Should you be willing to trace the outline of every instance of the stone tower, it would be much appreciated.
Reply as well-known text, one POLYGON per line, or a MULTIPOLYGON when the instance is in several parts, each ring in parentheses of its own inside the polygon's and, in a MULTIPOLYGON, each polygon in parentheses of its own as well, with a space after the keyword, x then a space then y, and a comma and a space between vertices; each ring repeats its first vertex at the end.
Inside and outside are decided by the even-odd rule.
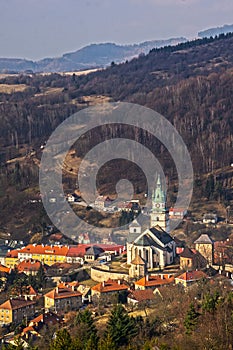
POLYGON ((169 233, 169 210, 167 209, 166 202, 166 197, 164 192, 162 188, 161 180, 159 175, 158 177, 156 185, 156 186, 152 194, 152 207, 151 218, 151 222, 150 226, 153 227, 158 226, 168 233, 169 233))
POLYGON ((144 277, 146 274, 147 273, 146 264, 145 260, 143 259, 138 255, 131 261, 131 265, 129 271, 129 276, 132 278, 137 278, 144 277))
POLYGON ((195 249, 206 259, 207 265, 207 266, 211 266, 213 264, 214 256, 214 243, 208 235, 209 234, 201 234, 201 236, 194 242, 195 246, 195 249))

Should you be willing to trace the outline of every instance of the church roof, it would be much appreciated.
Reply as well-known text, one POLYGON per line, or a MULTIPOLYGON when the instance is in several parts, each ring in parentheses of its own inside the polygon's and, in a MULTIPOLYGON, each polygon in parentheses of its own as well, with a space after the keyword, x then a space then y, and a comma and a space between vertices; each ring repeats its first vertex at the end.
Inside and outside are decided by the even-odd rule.
POLYGON ((132 232, 134 233, 129 233, 127 237, 127 242, 130 243, 134 242, 141 234, 142 233, 136 233, 132 232))
POLYGON ((138 265, 145 265, 145 263, 144 259, 142 259, 138 254, 131 262, 131 264, 138 265))
POLYGON ((164 244, 168 244, 169 242, 173 241, 173 238, 165 231, 160 227, 157 224, 157 226, 150 228, 150 230, 157 238, 160 242, 164 244))
POLYGON ((142 237, 137 240, 136 238, 135 243, 135 245, 140 246, 149 246, 153 245, 154 242, 152 238, 147 236, 148 235, 143 235, 142 237))
POLYGON ((196 244, 213 244, 213 242, 209 236, 208 234, 201 234, 201 236, 193 243, 196 244))

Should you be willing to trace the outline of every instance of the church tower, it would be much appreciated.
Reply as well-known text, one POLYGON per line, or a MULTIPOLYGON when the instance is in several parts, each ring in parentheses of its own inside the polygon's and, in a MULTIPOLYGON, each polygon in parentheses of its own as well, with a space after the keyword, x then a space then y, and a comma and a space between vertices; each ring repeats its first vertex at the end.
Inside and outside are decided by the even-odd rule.
POLYGON ((167 209, 166 202, 166 197, 161 184, 160 176, 158 176, 157 183, 155 188, 152 194, 152 202, 151 223, 150 222, 151 227, 153 227, 157 225, 161 227, 162 229, 168 233, 169 233, 169 210, 167 209))

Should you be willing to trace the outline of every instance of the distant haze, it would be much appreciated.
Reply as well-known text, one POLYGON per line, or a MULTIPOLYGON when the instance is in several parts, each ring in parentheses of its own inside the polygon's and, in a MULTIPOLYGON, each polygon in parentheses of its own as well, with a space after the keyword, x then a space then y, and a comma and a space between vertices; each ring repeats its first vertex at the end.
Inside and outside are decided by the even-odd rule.
POLYGON ((163 39, 182 36, 190 38, 196 37, 198 32, 205 29, 232 23, 233 0, 113 0, 4 0, 0 0, 0 57, 16 57, 36 60, 42 58, 60 56, 65 52, 71 52, 91 43, 112 42, 121 44, 142 42, 148 40, 163 39))

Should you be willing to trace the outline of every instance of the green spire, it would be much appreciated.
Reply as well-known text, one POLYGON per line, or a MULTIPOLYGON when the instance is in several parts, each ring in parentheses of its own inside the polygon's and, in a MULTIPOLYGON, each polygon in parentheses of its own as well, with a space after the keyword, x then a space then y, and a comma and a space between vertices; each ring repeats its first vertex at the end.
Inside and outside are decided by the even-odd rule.
POLYGON ((158 175, 158 177, 156 185, 154 190, 152 194, 152 202, 156 204, 157 203, 165 203, 166 199, 165 198, 165 194, 163 190, 162 189, 161 181, 160 179, 160 175, 158 175))

